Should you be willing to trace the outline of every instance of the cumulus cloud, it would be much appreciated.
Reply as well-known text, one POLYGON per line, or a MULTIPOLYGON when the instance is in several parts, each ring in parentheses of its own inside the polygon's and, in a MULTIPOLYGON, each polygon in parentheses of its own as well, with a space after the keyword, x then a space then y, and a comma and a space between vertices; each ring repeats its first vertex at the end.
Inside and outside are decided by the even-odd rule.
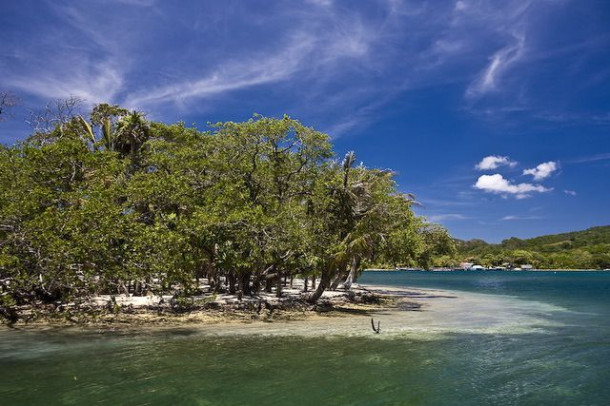
POLYGON ((554 172, 558 169, 558 162, 550 161, 543 163, 539 164, 537 167, 529 169, 523 170, 523 175, 532 175, 536 181, 542 180, 547 178, 554 172))
POLYGON ((522 183, 516 184, 512 183, 499 174, 495 174, 491 175, 481 175, 473 187, 477 189, 482 190, 489 193, 500 194, 505 196, 512 195, 519 199, 527 198, 531 196, 529 193, 535 192, 542 193, 551 191, 553 188, 547 188, 541 185, 537 185, 528 183, 522 183))
POLYGON ((513 167, 517 165, 517 162, 510 161, 509 157, 505 156, 495 156, 491 155, 493 156, 488 156, 483 158, 475 167, 475 169, 482 170, 493 170, 501 166, 506 166, 513 167))

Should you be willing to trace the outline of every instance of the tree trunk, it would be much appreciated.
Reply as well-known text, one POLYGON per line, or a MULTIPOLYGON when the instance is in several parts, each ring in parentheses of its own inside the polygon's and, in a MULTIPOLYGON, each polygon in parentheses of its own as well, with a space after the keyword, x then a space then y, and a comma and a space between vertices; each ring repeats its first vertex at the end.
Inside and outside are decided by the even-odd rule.
POLYGON ((280 271, 279 270, 277 275, 276 292, 276 296, 279 297, 277 298, 282 297, 282 289, 283 283, 282 272, 280 271))
POLYGON ((358 271, 360 266, 361 260, 360 256, 355 256, 352 261, 351 268, 350 266, 350 271, 344 285, 345 290, 350 290, 351 286, 356 280, 358 276, 358 271))
POLYGON ((215 269, 214 265, 210 264, 207 269, 206 276, 208 280, 208 284, 210 285, 210 290, 217 293, 219 291, 220 285, 217 274, 217 270, 215 269))
POLYGON ((252 285, 251 293, 253 293, 258 294, 260 290, 261 286, 261 282, 260 284, 261 279, 261 275, 260 274, 256 274, 258 275, 255 275, 252 285))
POLYGON ((308 290, 308 279, 306 276, 304 279, 304 283, 303 292, 307 292, 308 290))
POLYGON ((316 276, 314 275, 312 275, 312 280, 311 289, 316 289, 316 276))
POLYGON ((315 291, 307 300, 310 303, 315 304, 324 292, 330 283, 331 276, 330 275, 330 271, 323 271, 320 281, 316 290, 315 291))
POLYGON ((239 279, 239 283, 240 287, 239 288, 243 293, 245 295, 251 295, 250 282, 250 274, 248 273, 244 273, 239 279))
POLYGON ((330 287, 330 290, 334 291, 335 290, 338 288, 339 284, 345 280, 347 276, 345 272, 339 272, 337 276, 332 283, 330 287))
POLYGON ((237 290, 239 295, 239 293, 243 294, 244 292, 244 286, 243 279, 243 275, 237 275, 237 290))
POLYGON ((228 286, 229 294, 235 294, 236 292, 236 283, 237 279, 234 271, 229 271, 227 275, 227 282, 228 286))
POLYGON ((275 270, 275 265, 271 265, 263 272, 262 277, 264 278, 265 282, 265 292, 267 293, 271 293, 272 291, 272 287, 273 283, 271 279, 266 277, 270 272, 275 270))

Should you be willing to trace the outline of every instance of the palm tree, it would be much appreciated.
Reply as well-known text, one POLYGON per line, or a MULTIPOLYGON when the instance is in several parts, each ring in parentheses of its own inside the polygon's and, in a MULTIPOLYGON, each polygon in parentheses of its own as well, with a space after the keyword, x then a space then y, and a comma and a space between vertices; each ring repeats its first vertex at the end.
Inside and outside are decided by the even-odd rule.
POLYGON ((388 171, 369 170, 363 167, 353 168, 355 157, 354 151, 350 151, 345 156, 340 168, 341 184, 337 187, 331 187, 329 194, 333 198, 329 209, 335 224, 331 226, 338 235, 338 242, 325 262, 321 277, 320 284, 309 300, 314 303, 321 295, 326 288, 336 289, 342 281, 346 281, 348 289, 356 278, 362 259, 371 253, 379 238, 379 233, 370 228, 365 219, 376 211, 378 205, 372 192, 378 180, 391 178, 392 173, 388 171), (335 279, 330 283, 334 274, 335 279))
POLYGON ((134 110, 119 120, 114 138, 114 145, 118 152, 119 152, 124 156, 130 155, 133 163, 136 160, 137 154, 144 143, 150 136, 150 128, 143 113, 134 110))
POLYGON ((345 265, 331 285, 331 289, 336 289, 342 281, 345 289, 350 289, 352 284, 356 279, 360 270, 360 265, 363 259, 372 255, 375 249, 383 240, 391 219, 391 215, 385 200, 386 194, 382 192, 381 199, 374 194, 377 189, 383 189, 392 183, 393 172, 388 170, 368 170, 363 167, 357 168, 355 180, 350 181, 350 170, 355 158, 353 152, 348 152, 343 162, 343 169, 344 175, 341 193, 345 209, 343 213, 346 227, 343 231, 341 245, 344 250, 345 265))

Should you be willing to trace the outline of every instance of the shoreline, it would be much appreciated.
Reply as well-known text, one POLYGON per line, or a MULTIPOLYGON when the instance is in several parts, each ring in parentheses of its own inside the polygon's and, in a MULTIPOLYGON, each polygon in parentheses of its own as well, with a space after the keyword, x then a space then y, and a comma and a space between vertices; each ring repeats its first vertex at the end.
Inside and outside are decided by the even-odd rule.
MULTIPOLYGON (((34 333, 47 331, 60 333, 127 334, 152 334, 165 332, 169 333, 181 331, 213 337, 254 336, 344 337, 349 336, 385 338, 406 337, 422 340, 442 338, 447 334, 463 333, 468 334, 502 334, 543 333, 547 327, 557 326, 553 315, 567 310, 546 303, 520 299, 508 296, 458 291, 374 285, 359 285, 354 288, 380 298, 376 303, 358 303, 339 301, 325 311, 288 309, 275 311, 262 315, 250 312, 226 311, 217 312, 201 311, 178 315, 142 313, 116 315, 108 319, 85 323, 59 323, 44 321, 0 329, 7 335, 9 331, 34 333), (371 319, 381 323, 381 331, 378 335, 371 329, 371 319)), ((341 292, 331 292, 339 297, 341 292)))
MULTIPOLYGON (((168 295, 161 296, 105 295, 92 296, 77 303, 63 303, 30 305, 14 308, 19 320, 12 324, 5 319, 0 320, 0 329, 32 329, 76 326, 106 329, 140 328, 151 325, 172 327, 227 324, 232 323, 243 324, 261 322, 267 323, 276 322, 301 321, 319 317, 326 318, 336 316, 369 315, 398 308, 405 310, 420 310, 425 306, 420 299, 424 297, 460 297, 470 293, 426 288, 402 287, 354 284, 351 290, 326 290, 316 305, 306 301, 308 293, 303 293, 303 281, 295 279, 291 287, 284 287, 282 297, 278 299, 274 293, 261 292, 253 296, 246 296, 208 291, 204 294, 179 298, 168 295), (430 292, 446 292, 440 296, 430 292)), ((532 274, 542 272, 601 272, 586 270, 528 270, 507 272, 527 272, 532 274)), ((389 270, 375 269, 364 272, 409 272, 414 270, 389 270)), ((430 272, 453 272, 449 270, 431 270, 430 272)))
MULTIPOLYGON (((397 299, 391 295, 379 294, 357 284, 349 291, 340 290, 326 291, 316 305, 308 303, 301 291, 302 287, 297 281, 294 288, 284 288, 282 298, 277 298, 275 294, 262 292, 253 297, 240 297, 229 294, 210 294, 188 297, 181 301, 174 301, 171 296, 154 297, 150 296, 108 295, 95 296, 78 305, 73 303, 54 305, 29 306, 18 309, 19 319, 14 325, 0 324, 0 329, 9 330, 32 330, 70 327, 115 330, 134 330, 150 327, 195 327, 204 325, 215 325, 263 323, 268 324, 278 322, 301 321, 310 319, 349 316, 351 314, 363 314, 390 309, 394 306, 397 299)), ((411 307, 418 308, 417 304, 412 302, 411 307)))

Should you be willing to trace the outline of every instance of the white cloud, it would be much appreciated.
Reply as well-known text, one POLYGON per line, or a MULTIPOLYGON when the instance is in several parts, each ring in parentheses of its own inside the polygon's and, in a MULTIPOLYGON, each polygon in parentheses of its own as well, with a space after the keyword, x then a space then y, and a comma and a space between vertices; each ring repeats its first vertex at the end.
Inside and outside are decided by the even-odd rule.
POLYGON ((505 156, 487 156, 482 159, 475 167, 475 169, 482 170, 492 170, 497 168, 501 166, 506 166, 513 167, 517 165, 517 162, 510 161, 509 157, 505 156))
POLYGON ((333 2, 332 0, 306 0, 307 2, 317 6, 323 7, 327 7, 332 6, 333 2))
POLYGON ((470 95, 479 95, 504 86, 511 77, 511 69, 536 53, 527 50, 523 33, 528 32, 528 44, 536 44, 537 29, 533 29, 535 8, 530 7, 533 0, 509 0, 500 4, 491 0, 456 0, 438 3, 397 0, 380 0, 371 5, 344 7, 332 0, 305 0, 297 6, 290 2, 279 2, 269 9, 249 3, 188 1, 178 9, 156 0, 109 0, 89 2, 53 1, 40 2, 48 18, 37 27, 37 35, 17 41, 5 41, 3 55, 18 55, 8 60, 2 76, 3 86, 44 98, 63 97, 74 94, 94 102, 105 101, 148 110, 161 119, 174 119, 178 109, 190 114, 224 112, 238 103, 240 109, 271 114, 292 113, 319 126, 338 129, 338 133, 360 131, 378 118, 383 107, 407 91, 450 83, 467 88, 470 95), (234 93, 256 89, 267 91, 269 97, 241 98, 234 93), (365 116, 360 112, 372 105, 365 116))
POLYGON ((572 196, 576 196, 577 194, 577 192, 572 190, 564 190, 564 193, 569 195, 572 196))
POLYGON ((466 91, 466 96, 471 98, 483 95, 497 89, 500 77, 506 73, 510 67, 523 58, 525 47, 525 35, 514 35, 514 43, 507 46, 498 51, 491 57, 488 65, 469 86, 466 91))
POLYGON ((523 175, 532 175, 536 181, 539 181, 547 178, 554 172, 558 169, 558 162, 550 161, 543 163, 539 164, 536 168, 527 169, 523 171, 523 175))
POLYGON ((466 3, 463 1, 460 0, 455 3, 455 10, 458 11, 464 10, 468 7, 466 3))
MULTIPOLYGON (((250 88, 261 85, 270 85, 282 82, 306 80, 309 75, 315 72, 317 83, 322 84, 327 80, 338 75, 345 66, 344 62, 350 61, 357 65, 366 65, 375 44, 383 34, 370 23, 362 22, 358 15, 345 15, 341 23, 337 22, 338 17, 330 12, 329 21, 335 21, 332 29, 325 26, 323 30, 319 24, 307 24, 283 35, 279 45, 271 50, 267 47, 260 47, 252 51, 246 51, 234 59, 226 59, 200 69, 179 79, 155 88, 144 88, 132 93, 124 103, 129 107, 143 107, 170 102, 179 104, 189 99, 203 99, 212 96, 250 88)), ((317 1, 314 3, 323 5, 331 2, 317 1)))
POLYGON ((602 153, 600 154, 593 155, 591 156, 583 157, 571 160, 569 163, 585 163, 598 161, 603 160, 610 160, 610 153, 602 153))
POLYGON ((524 216, 512 215, 508 215, 501 218, 501 221, 508 221, 527 220, 537 220, 542 219, 541 217, 537 216, 524 216))
POLYGON ((431 222, 437 222, 451 220, 465 220, 469 218, 465 216, 464 215, 452 213, 447 213, 449 214, 442 214, 432 215, 427 218, 431 222))
POLYGON ((91 104, 113 100, 123 83, 122 73, 111 64, 107 63, 101 63, 97 67, 71 66, 67 64, 59 64, 56 70, 50 70, 34 77, 11 78, 8 82, 14 88, 49 99, 62 98, 67 98, 71 96, 76 96, 91 104), (64 71, 61 70, 60 66, 64 66, 64 71))
MULTIPOLYGON (((55 16, 57 24, 40 26, 40 35, 35 36, 35 40, 24 39, 24 43, 17 45, 25 49, 15 60, 15 67, 3 73, 3 80, 8 87, 46 99, 64 98, 75 96, 83 99, 89 104, 116 100, 118 94, 125 88, 125 72, 131 63, 116 44, 120 42, 118 33, 114 36, 110 34, 113 27, 109 27, 103 32, 100 27, 108 24, 92 19, 79 7, 57 1, 48 3, 51 20, 55 16), (68 32, 74 35, 67 36, 68 32)), ((147 0, 123 0, 141 3, 147 0)))
POLYGON ((224 92, 241 89, 263 84, 281 81, 287 79, 299 69, 304 59, 312 50, 313 42, 311 38, 301 37, 288 45, 285 49, 274 55, 259 55, 239 61, 233 61, 217 67, 215 71, 199 79, 185 81, 171 84, 155 89, 147 89, 132 95, 125 103, 130 107, 138 107, 163 102, 171 101, 176 102, 191 98, 201 98, 224 92))
POLYGON ((114 0, 118 3, 122 3, 127 5, 143 7, 151 7, 155 5, 156 1, 157 0, 114 0))
POLYGON ((505 196, 512 195, 519 199, 531 197, 532 196, 528 193, 535 192, 541 193, 550 191, 554 189, 543 187, 545 186, 526 183, 514 184, 499 174, 495 174, 491 175, 481 175, 473 187, 480 190, 490 193, 501 194, 505 196))

